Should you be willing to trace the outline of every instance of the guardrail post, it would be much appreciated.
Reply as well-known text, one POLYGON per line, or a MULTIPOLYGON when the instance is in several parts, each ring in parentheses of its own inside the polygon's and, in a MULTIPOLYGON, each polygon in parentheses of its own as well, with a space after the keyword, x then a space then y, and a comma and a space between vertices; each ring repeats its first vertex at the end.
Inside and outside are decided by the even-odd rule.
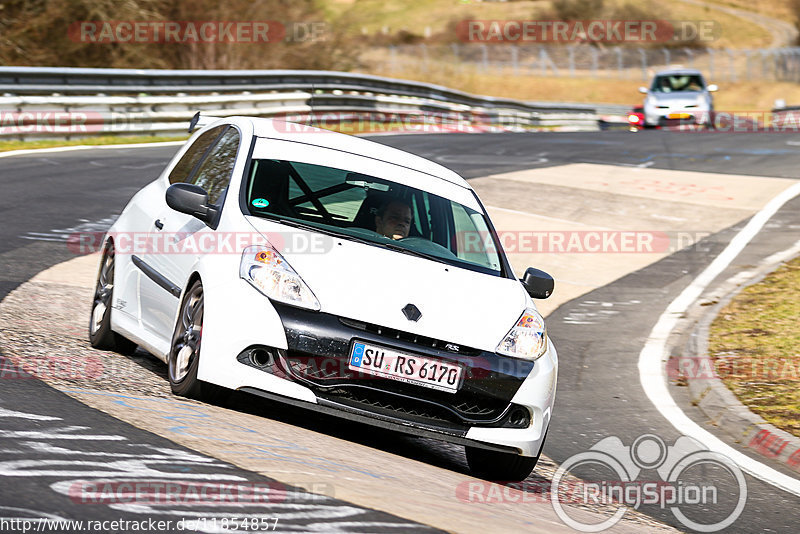
POLYGON ((575 77, 575 48, 573 44, 568 47, 568 65, 570 77, 575 77))
POLYGON ((591 69, 593 78, 597 78, 599 57, 599 54, 596 48, 592 47, 591 46, 590 50, 592 58, 592 65, 591 69))
POLYGON ((669 66, 671 62, 671 54, 669 49, 668 48, 664 48, 662 49, 665 59, 665 66, 669 66))
POLYGON ((691 49, 687 48, 683 48, 688 57, 688 61, 687 63, 689 68, 693 68, 694 64, 694 54, 691 49))
POLYGON ((733 81, 733 82, 737 81, 737 76, 736 72, 735 59, 734 51, 728 47, 726 50, 729 60, 729 81, 733 81))
POLYGON ((517 45, 511 45, 511 50, 512 67, 514 75, 517 76, 519 75, 519 70, 518 57, 519 51, 517 45))
POLYGON ((539 49, 539 53, 540 71, 542 76, 547 76, 547 70, 548 64, 552 68, 553 74, 557 76, 559 72, 557 67, 550 57, 545 48, 542 45, 539 49))
POLYGON ((752 51, 748 49, 745 52, 745 76, 748 81, 752 79, 751 65, 751 61, 752 51))
POLYGON ((616 54, 617 64, 617 78, 619 79, 623 77, 623 68, 622 49, 618 46, 614 48, 616 54))
POLYGON ((391 73, 397 72, 397 48, 393 45, 389 47, 390 59, 390 63, 389 68, 391 73))
POLYGON ((709 58, 709 78, 715 78, 715 54, 714 50, 709 47, 706 48, 709 58))
POLYGON ((647 61, 646 52, 641 46, 638 50, 640 55, 641 63, 642 80, 646 82, 648 78, 647 71, 647 61))

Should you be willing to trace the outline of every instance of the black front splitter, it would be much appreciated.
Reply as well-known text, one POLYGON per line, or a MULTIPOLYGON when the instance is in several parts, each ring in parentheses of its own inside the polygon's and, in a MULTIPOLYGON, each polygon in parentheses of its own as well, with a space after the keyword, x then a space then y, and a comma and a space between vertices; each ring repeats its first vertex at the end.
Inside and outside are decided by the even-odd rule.
POLYGON ((393 418, 342 404, 326 399, 318 398, 317 404, 265 391, 257 388, 244 386, 237 390, 312 411, 378 427, 415 436, 434 439, 460 445, 513 454, 519 454, 519 450, 513 447, 504 446, 477 441, 466 438, 466 432, 439 429, 418 423, 413 425, 405 421, 394 420, 393 418))

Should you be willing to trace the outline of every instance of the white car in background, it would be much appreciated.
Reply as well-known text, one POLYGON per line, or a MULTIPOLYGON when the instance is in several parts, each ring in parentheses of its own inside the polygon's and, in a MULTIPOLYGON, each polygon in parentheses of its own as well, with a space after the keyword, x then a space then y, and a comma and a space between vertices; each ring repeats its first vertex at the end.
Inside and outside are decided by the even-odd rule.
POLYGON ((643 112, 645 127, 666 126, 677 124, 694 124, 712 127, 714 110, 712 92, 719 90, 715 84, 707 85, 700 71, 693 69, 671 69, 659 72, 654 77, 649 88, 643 87, 638 88, 640 92, 647 95, 644 100, 643 112))
POLYGON ((180 150, 158 178, 135 195, 106 235, 89 326, 93 347, 127 352, 139 345, 167 363, 173 393, 212 401, 232 389, 381 427, 466 445, 468 465, 477 476, 500 480, 521 480, 531 473, 543 448, 555 398, 558 358, 532 298, 547 298, 553 290, 553 279, 544 272, 528 268, 522 281, 516 279, 483 205, 467 182, 454 172, 422 158, 368 140, 295 124, 249 117, 199 118, 194 121, 205 125, 180 150))

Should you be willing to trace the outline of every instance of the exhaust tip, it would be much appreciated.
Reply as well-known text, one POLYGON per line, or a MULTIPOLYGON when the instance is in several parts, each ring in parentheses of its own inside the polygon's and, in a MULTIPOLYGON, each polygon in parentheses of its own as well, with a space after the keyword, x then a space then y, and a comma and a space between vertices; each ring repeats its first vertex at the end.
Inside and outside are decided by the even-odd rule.
POLYGON ((255 348, 250 350, 249 355, 250 362, 255 366, 262 368, 267 367, 272 365, 274 361, 272 354, 268 350, 261 348, 255 348))
POLYGON ((528 410, 522 407, 517 407, 512 410, 508 419, 508 423, 513 427, 524 428, 530 426, 530 414, 528 410))

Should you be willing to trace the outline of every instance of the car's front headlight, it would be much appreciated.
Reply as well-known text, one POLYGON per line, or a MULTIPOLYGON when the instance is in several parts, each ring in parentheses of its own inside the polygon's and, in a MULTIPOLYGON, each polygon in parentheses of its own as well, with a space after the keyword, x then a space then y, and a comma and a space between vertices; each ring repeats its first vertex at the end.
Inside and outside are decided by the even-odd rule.
POLYGON ((320 303, 308 286, 281 255, 271 245, 254 245, 246 248, 243 252, 240 264, 240 276, 263 294, 272 300, 299 307, 315 310, 320 310, 320 303))
POLYGON ((529 360, 536 360, 547 352, 548 346, 546 329, 544 319, 535 309, 527 308, 514 326, 496 348, 496 352, 502 355, 529 360))

